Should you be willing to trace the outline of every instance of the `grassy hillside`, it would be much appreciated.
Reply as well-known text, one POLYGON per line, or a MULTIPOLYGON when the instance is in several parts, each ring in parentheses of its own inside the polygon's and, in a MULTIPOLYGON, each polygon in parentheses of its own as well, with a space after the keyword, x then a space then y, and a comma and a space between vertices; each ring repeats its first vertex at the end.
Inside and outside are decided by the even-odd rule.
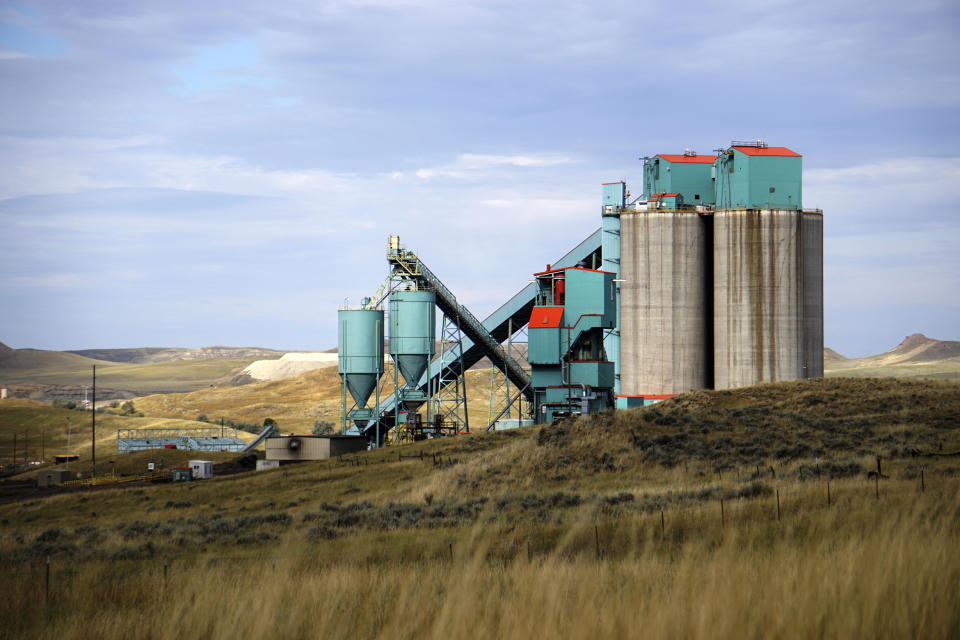
POLYGON ((630 637, 639 629, 653 637, 950 637, 960 631, 960 555, 955 553, 960 536, 960 383, 837 379, 763 385, 734 391, 689 393, 646 409, 601 414, 552 426, 431 441, 359 454, 343 461, 323 461, 195 483, 52 495, 0 506, 0 561, 14 569, 0 587, 0 633, 12 637, 129 637, 130 633, 157 638, 201 633, 212 638, 276 635, 297 638, 324 635, 397 638, 498 637, 630 637), (53 579, 47 606, 40 565, 50 555, 53 579), (867 478, 881 456, 882 477, 867 478))
POLYGON ((119 363, 96 360, 70 353, 24 349, 19 349, 0 353, 0 383, 5 385, 22 384, 36 384, 78 387, 91 384, 92 364, 97 366, 97 387, 127 390, 139 393, 178 392, 189 391, 218 384, 224 384, 256 358, 201 359, 168 361, 152 363, 119 363))
MULTIPOLYGON (((328 367, 283 380, 235 386, 208 388, 188 393, 152 395, 136 399, 137 409, 148 416, 194 419, 203 414, 216 423, 221 417, 233 420, 260 423, 267 417, 274 418, 284 432, 310 433, 315 420, 339 423, 341 412, 341 389, 336 367, 328 367)), ((485 429, 487 424, 490 390, 490 369, 467 372, 468 415, 473 429, 485 429)), ((384 400, 393 390, 391 373, 383 378, 381 396, 384 400)))
MULTIPOLYGON (((14 433, 17 438, 17 461, 23 463, 25 443, 28 459, 40 461, 42 448, 49 462, 55 454, 67 453, 68 437, 70 446, 69 453, 80 455, 80 460, 72 464, 72 470, 88 471, 92 452, 91 433, 92 429, 90 412, 64 409, 28 400, 8 399, 0 402, 0 463, 9 463, 13 460, 14 433)), ((98 413, 96 417, 97 447, 97 461, 108 464, 111 459, 118 471, 126 470, 123 457, 117 454, 117 430, 123 428, 168 428, 208 426, 192 421, 164 418, 132 417, 98 413)), ((255 436, 240 433, 243 438, 249 440, 255 436)), ((112 466, 104 466, 101 470, 109 470, 112 466)))

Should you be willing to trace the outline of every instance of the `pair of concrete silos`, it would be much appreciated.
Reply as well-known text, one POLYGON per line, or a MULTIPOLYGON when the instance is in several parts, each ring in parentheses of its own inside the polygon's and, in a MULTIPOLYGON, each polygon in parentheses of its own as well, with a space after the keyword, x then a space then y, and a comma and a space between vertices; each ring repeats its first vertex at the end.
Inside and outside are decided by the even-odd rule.
POLYGON ((695 389, 726 389, 764 382, 823 376, 823 222, 821 213, 790 209, 731 209, 710 211, 680 210, 623 211, 620 216, 621 332, 620 342, 621 394, 627 396, 673 395, 695 389))

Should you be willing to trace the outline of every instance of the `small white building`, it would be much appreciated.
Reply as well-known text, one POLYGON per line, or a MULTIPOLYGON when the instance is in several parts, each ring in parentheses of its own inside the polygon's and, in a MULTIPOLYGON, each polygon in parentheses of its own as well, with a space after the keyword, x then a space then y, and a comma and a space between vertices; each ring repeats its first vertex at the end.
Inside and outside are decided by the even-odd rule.
POLYGON ((212 461, 198 460, 189 460, 189 466, 192 471, 192 476, 193 480, 213 478, 213 465, 212 461))

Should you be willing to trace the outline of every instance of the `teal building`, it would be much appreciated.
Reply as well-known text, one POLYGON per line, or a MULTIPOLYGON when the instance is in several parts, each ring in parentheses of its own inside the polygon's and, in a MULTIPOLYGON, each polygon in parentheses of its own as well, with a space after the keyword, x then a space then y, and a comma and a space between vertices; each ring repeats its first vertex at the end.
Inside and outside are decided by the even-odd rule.
POLYGON ((604 345, 604 335, 614 329, 616 321, 616 286, 613 273, 572 267, 552 270, 535 274, 538 291, 536 303, 532 310, 528 326, 528 360, 531 366, 531 385, 534 390, 535 419, 539 423, 550 423, 554 418, 587 414, 613 407, 613 390, 615 382, 615 364, 608 359, 604 345))
POLYGON ((762 142, 754 143, 735 143, 717 157, 714 166, 716 186, 716 209, 777 209, 802 210, 802 155, 784 147, 771 147, 762 142))
POLYGON ((682 154, 660 154, 644 160, 644 193, 648 198, 657 194, 680 194, 682 203, 693 206, 706 205, 713 205, 715 201, 715 189, 713 175, 713 168, 717 157, 712 155, 699 155, 694 152, 686 152, 682 154))

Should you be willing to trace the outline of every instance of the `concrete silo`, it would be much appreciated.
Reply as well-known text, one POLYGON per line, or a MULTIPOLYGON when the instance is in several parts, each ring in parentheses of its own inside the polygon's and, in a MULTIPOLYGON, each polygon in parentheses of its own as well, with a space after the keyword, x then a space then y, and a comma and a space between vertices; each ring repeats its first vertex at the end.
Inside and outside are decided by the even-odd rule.
POLYGON ((818 212, 803 212, 801 202, 802 156, 786 148, 757 144, 735 143, 716 160, 717 209, 714 214, 714 315, 713 319, 715 388, 725 389, 765 382, 821 376, 823 372, 822 215, 818 212))
POLYGON ((824 349, 823 265, 823 216, 821 212, 804 211, 802 224, 803 294, 803 365, 806 378, 822 377, 824 373, 823 353, 824 349))
POLYGON ((712 386, 712 350, 710 346, 710 270, 712 266, 710 217, 692 210, 647 210, 621 213, 621 339, 620 343, 621 377, 620 396, 626 398, 670 395, 712 386))
POLYGON ((803 364, 803 213, 795 210, 773 210, 743 209, 716 211, 714 218, 714 333, 715 387, 721 389, 752 385, 758 382, 789 380, 804 377, 803 364))

